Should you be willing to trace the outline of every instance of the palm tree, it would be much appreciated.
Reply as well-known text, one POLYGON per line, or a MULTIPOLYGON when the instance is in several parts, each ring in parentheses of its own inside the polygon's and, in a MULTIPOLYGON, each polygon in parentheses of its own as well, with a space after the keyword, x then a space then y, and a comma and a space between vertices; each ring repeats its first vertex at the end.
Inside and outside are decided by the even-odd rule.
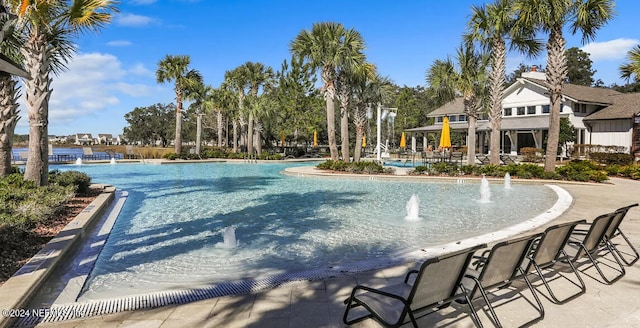
POLYGON ((215 111, 216 115, 217 137, 217 147, 223 147, 223 131, 223 117, 224 113, 229 111, 229 109, 232 105, 233 101, 233 95, 227 90, 222 86, 219 88, 215 88, 211 89, 204 103, 205 108, 207 112, 215 111))
POLYGON ((502 109, 502 103, 504 96, 504 88, 506 76, 506 63, 507 41, 511 49, 515 49, 529 56, 533 56, 539 52, 541 45, 534 38, 533 28, 524 28, 516 25, 514 13, 513 0, 497 0, 493 4, 478 6, 472 6, 473 13, 468 23, 466 39, 476 41, 491 55, 491 71, 489 88, 490 105, 489 118, 491 122, 490 151, 490 163, 499 164, 502 109))
POLYGON ((182 118, 184 93, 191 89, 197 88, 202 82, 202 77, 198 71, 193 69, 189 69, 190 57, 186 55, 166 55, 158 64, 158 68, 156 72, 156 78, 158 83, 163 83, 174 82, 174 91, 176 95, 176 115, 175 148, 175 153, 180 154, 182 150, 182 118))
POLYGON ((629 51, 627 57, 630 62, 620 65, 619 69, 621 77, 629 81, 633 76, 636 81, 640 80, 640 45, 636 45, 633 49, 629 51))
POLYGON ((237 97, 237 106, 233 106, 232 109, 238 109, 232 113, 233 137, 233 152, 237 154, 238 148, 238 133, 237 131, 239 123, 243 120, 242 116, 244 113, 244 104, 246 96, 246 90, 248 83, 245 73, 241 66, 239 66, 233 70, 225 72, 224 79, 224 88, 228 90, 237 97))
MULTIPOLYGON (((270 81, 274 76, 273 69, 270 67, 266 67, 261 63, 247 62, 240 67, 244 72, 244 74, 249 90, 248 94, 254 98, 258 97, 258 93, 261 86, 270 83, 270 81)), ((255 110, 249 110, 248 120, 247 141, 247 150, 249 154, 253 154, 253 143, 254 139, 253 135, 255 114, 255 110)), ((251 109, 257 108, 256 106, 251 109)))
POLYGON ((361 157, 362 141, 365 134, 365 125, 367 121, 366 112, 367 108, 372 104, 379 103, 389 103, 389 87, 391 83, 388 78, 380 76, 376 71, 376 67, 373 64, 367 63, 360 66, 353 76, 352 82, 354 101, 354 107, 353 122, 356 127, 356 140, 353 158, 354 162, 359 162, 361 157))
POLYGON ((344 161, 349 161, 350 156, 349 145, 349 116, 348 110, 353 80, 357 74, 364 74, 357 71, 361 69, 366 70, 373 66, 367 65, 363 66, 365 61, 365 57, 362 53, 365 48, 364 41, 359 32, 350 29, 344 36, 342 40, 344 49, 343 54, 346 57, 340 58, 340 63, 337 69, 337 86, 338 92, 337 96, 340 106, 341 143, 342 157, 344 161))
POLYGON ((25 84, 26 105, 28 110, 29 122, 29 149, 27 162, 24 175, 25 179, 34 181, 36 185, 48 185, 48 109, 49 99, 52 94, 50 73, 57 74, 66 69, 65 64, 72 56, 75 50, 75 46, 70 39, 87 31, 97 31, 111 20, 113 13, 117 11, 116 2, 111 0, 95 1, 83 1, 77 0, 70 3, 66 1, 34 0, 10 0, 5 2, 8 6, 11 13, 18 14, 18 21, 26 40, 20 51, 25 59, 23 63, 30 78, 25 84))
POLYGON ((486 55, 479 54, 475 52, 471 44, 464 44, 457 51, 458 71, 450 59, 442 60, 436 60, 427 72, 426 76, 426 80, 437 103, 444 103, 452 101, 459 95, 463 97, 464 110, 468 120, 468 130, 467 153, 468 164, 471 165, 475 164, 476 129, 478 116, 482 110, 487 81, 486 66, 488 59, 486 55))
POLYGON ((345 36, 351 34, 356 33, 353 29, 347 30, 341 23, 328 22, 314 23, 311 30, 302 30, 290 44, 290 51, 296 56, 306 59, 316 70, 320 68, 323 85, 321 89, 326 103, 328 141, 332 160, 338 160, 338 152, 335 134, 335 111, 334 102, 336 91, 335 85, 336 75, 336 68, 340 65, 347 59, 353 59, 362 58, 364 61, 364 55, 358 49, 344 44, 345 36))
POLYGON ((545 171, 554 172, 558 147, 560 128, 560 114, 562 102, 562 86, 567 74, 566 41, 563 35, 563 28, 566 23, 571 23, 571 33, 582 32, 582 42, 593 40, 597 30, 608 22, 613 17, 614 0, 516 0, 516 8, 518 15, 518 24, 527 28, 536 28, 549 35, 546 46, 547 50, 546 80, 550 88, 550 103, 549 130, 547 141, 545 163, 545 171))
MULTIPOLYGON (((18 84, 12 75, 7 72, 0 72, 0 176, 4 176, 12 172, 11 161, 11 156, 13 144, 13 137, 17 123, 20 118, 18 114, 18 98, 20 97, 18 84)), ((16 17, 10 17, 4 6, 0 6, 0 43, 1 59, 10 64, 15 61, 11 57, 17 61, 19 58, 19 48, 22 41, 16 33, 14 28, 16 17)))

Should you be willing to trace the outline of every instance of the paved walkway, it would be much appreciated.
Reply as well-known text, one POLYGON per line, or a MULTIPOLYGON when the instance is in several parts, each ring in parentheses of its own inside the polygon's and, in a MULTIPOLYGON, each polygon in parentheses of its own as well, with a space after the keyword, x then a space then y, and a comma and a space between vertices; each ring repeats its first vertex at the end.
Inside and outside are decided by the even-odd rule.
MULTIPOLYGON (((343 303, 356 283, 378 287, 401 281, 410 265, 363 273, 349 277, 291 284, 256 294, 216 298, 177 306, 170 306, 140 311, 125 312, 70 321, 41 324, 37 327, 259 327, 343 327, 342 318, 345 307, 343 303)), ((596 271, 588 265, 581 265, 579 269, 587 286, 587 293, 561 305, 554 304, 544 297, 547 292, 537 279, 533 281, 542 297, 546 314, 543 320, 533 323, 534 327, 640 327, 640 264, 630 267, 624 277, 612 285, 606 285, 600 282, 596 271)), ((600 214, 640 201, 640 182, 613 178, 612 184, 590 185, 561 185, 574 196, 574 207, 552 223, 581 219, 591 220, 600 214)), ((497 313, 505 327, 518 327, 539 316, 529 303, 533 299, 528 291, 518 295, 507 288, 498 302, 497 313)), ((474 327, 464 307, 456 303, 446 309, 419 319, 420 327, 474 327)), ((622 229, 637 246, 640 242, 640 208, 633 208, 622 225, 622 229)), ((560 297, 575 292, 567 282, 557 278, 551 285, 560 297)), ((480 311, 481 302, 476 307, 485 326, 493 327, 486 313, 486 306, 480 311)), ((380 327, 374 320, 366 320, 353 327, 380 327)))

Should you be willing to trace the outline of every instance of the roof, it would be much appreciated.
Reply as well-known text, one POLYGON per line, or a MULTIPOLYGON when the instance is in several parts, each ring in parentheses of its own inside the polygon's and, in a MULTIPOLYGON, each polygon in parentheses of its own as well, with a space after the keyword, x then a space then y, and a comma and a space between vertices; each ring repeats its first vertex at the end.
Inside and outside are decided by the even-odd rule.
POLYGON ((464 114, 464 105, 462 97, 458 97, 454 99, 454 100, 444 104, 444 105, 427 114, 427 117, 434 117, 452 114, 464 114))
MULTIPOLYGON (((621 93, 612 89, 606 88, 601 88, 578 85, 568 83, 564 83, 562 87, 562 94, 579 102, 587 103, 608 104, 613 103, 608 98, 613 95, 618 95, 621 93)), ((549 90, 550 86, 545 80, 536 79, 528 77, 523 77, 523 79, 541 86, 549 90)))
MULTIPOLYGON (((503 118, 501 122, 501 131, 535 129, 549 129, 549 116, 545 115, 543 116, 537 115, 539 116, 519 117, 515 118, 503 118)), ((439 124, 403 130, 407 132, 438 132, 442 130, 442 125, 440 122, 439 124)), ((450 122, 450 129, 453 131, 459 130, 466 131, 468 130, 468 122, 450 122)), ((487 131, 491 130, 491 121, 483 120, 478 122, 476 130, 479 131, 487 131)))
POLYGON ((640 113, 640 93, 629 93, 625 94, 621 93, 622 94, 615 95, 608 97, 612 100, 613 104, 584 118, 585 121, 596 120, 625 119, 634 117, 636 114, 640 113))
POLYGON ((30 79, 29 74, 16 63, 6 56, 0 53, 0 71, 6 72, 13 75, 19 76, 25 78, 30 79))

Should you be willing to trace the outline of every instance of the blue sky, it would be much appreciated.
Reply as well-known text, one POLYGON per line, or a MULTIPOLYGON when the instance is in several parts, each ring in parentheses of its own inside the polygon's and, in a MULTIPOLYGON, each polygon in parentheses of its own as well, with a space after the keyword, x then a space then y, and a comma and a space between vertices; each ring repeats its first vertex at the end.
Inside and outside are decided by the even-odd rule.
MULTIPOLYGON (((345 1, 328 3, 320 1, 264 0, 225 1, 220 0, 122 0, 114 20, 97 34, 87 33, 76 39, 78 51, 68 66, 69 70, 54 78, 50 110, 49 135, 67 135, 79 132, 120 134, 126 125, 124 115, 137 107, 172 102, 174 97, 171 85, 156 84, 155 75, 158 62, 166 55, 190 55, 192 68, 199 70, 207 84, 217 87, 222 82, 224 73, 248 61, 261 62, 279 71, 282 61, 290 58, 289 44, 302 29, 310 29, 314 22, 334 21, 359 31, 365 40, 367 60, 376 65, 381 73, 400 85, 425 85, 425 72, 434 61, 455 53, 473 5, 480 5, 486 1, 459 0, 453 1, 420 1, 416 0, 394 1, 345 1)), ((621 0, 616 3, 616 17, 598 32, 595 42, 583 46, 579 36, 572 36, 566 32, 567 48, 577 46, 590 53, 596 78, 604 81, 606 85, 625 82, 619 79, 617 67, 624 62, 627 51, 640 42, 640 33, 637 27, 637 17, 640 12, 640 3, 636 0, 621 0)), ((545 65, 546 54, 530 60, 514 52, 508 55, 507 72, 513 71, 520 63, 545 65)), ((26 109, 22 106, 21 119, 15 132, 28 134, 26 109)))

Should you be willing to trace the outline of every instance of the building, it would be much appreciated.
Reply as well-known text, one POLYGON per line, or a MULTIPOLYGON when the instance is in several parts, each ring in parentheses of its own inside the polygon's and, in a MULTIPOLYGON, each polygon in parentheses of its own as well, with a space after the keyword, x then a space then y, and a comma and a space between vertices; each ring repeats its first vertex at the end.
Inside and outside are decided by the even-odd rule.
MULTIPOLYGON (((562 86, 562 104, 560 116, 568 118, 576 130, 577 144, 586 144, 608 146, 617 146, 625 152, 640 155, 640 93, 623 94, 611 89, 582 86, 567 83, 562 86)), ((501 152, 515 155, 524 147, 544 148, 544 141, 548 132, 550 107, 549 98, 549 86, 546 82, 544 73, 534 71, 523 73, 521 78, 506 89, 503 104, 501 128, 501 152)), ((451 131, 466 134, 468 128, 467 117, 465 113, 462 98, 458 98, 429 113, 428 117, 434 117, 434 125, 405 130, 412 135, 412 146, 417 144, 417 139, 422 138, 422 146, 432 145, 436 148, 445 115, 449 118, 451 131)), ((488 153, 491 125, 486 115, 478 119, 477 131, 478 135, 476 148, 479 153, 488 153)))
POLYGON ((112 134, 98 134, 98 141, 97 139, 98 144, 107 145, 113 145, 114 143, 114 139, 112 134))
POLYGON ((92 134, 88 133, 76 133, 75 136, 75 144, 77 145, 81 145, 88 146, 93 145, 94 141, 92 134))

